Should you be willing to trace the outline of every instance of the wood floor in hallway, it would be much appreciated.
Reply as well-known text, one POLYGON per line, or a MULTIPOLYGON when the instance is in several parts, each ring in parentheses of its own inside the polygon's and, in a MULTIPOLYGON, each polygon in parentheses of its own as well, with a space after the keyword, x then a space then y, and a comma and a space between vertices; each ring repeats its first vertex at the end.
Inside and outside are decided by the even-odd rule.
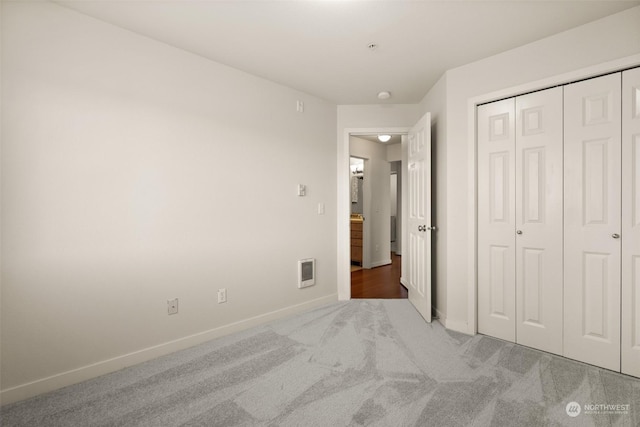
POLYGON ((351 272, 351 297, 355 299, 364 298, 397 299, 408 298, 407 288, 400 284, 401 266, 401 256, 391 253, 392 264, 371 269, 363 269, 351 272))

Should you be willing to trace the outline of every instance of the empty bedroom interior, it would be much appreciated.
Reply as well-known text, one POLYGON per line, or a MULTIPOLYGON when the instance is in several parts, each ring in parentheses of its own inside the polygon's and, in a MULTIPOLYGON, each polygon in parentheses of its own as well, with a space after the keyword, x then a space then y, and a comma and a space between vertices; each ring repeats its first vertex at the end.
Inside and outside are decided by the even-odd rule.
MULTIPOLYGON (((0 399, 4 406, 264 323, 349 299, 349 132, 370 128, 409 129, 426 113, 431 113, 433 221, 438 227, 433 259, 432 308, 450 334, 476 334, 475 267, 469 255, 475 241, 474 168, 472 100, 490 94, 496 99, 517 95, 513 88, 533 90, 640 65, 640 1, 585 2, 574 18, 553 25, 553 14, 572 10, 549 2, 550 17, 538 11, 532 2, 512 2, 508 12, 524 18, 516 4, 529 4, 538 19, 548 18, 547 33, 517 33, 518 44, 463 50, 470 33, 459 34, 449 49, 462 51, 433 66, 438 74, 414 78, 410 91, 395 90, 393 78, 365 78, 378 61, 393 59, 393 51, 426 46, 431 42, 386 34, 384 17, 406 24, 413 11, 432 4, 440 13, 478 3, 495 8, 497 2, 410 2, 379 2, 382 11, 373 12, 367 2, 238 2, 208 35, 219 42, 227 30, 263 37, 273 31, 271 42, 292 43, 271 53, 268 46, 239 39, 210 52, 204 39, 189 45, 188 31, 171 20, 172 15, 191 20, 194 33, 209 27, 204 19, 225 6, 220 2, 184 2, 199 7, 180 9, 179 2, 1 1, 1 304, 0 399), (305 56, 305 69, 321 68, 326 78, 304 77, 290 57, 271 57, 304 48, 281 28, 303 30, 286 24, 290 12, 318 32, 329 31, 338 55, 324 58, 322 45, 312 45, 317 54, 305 56), (299 288, 298 261, 315 258, 314 286, 299 288), (337 72, 346 54, 363 64, 349 80, 341 81, 337 72), (287 60, 288 72, 265 65, 287 60), (371 12, 373 28, 355 18, 371 12), (392 98, 380 102, 376 93, 389 89, 392 98), (176 299, 177 313, 168 315, 168 302, 176 299), (322 26, 344 13, 331 30, 322 26), (365 89, 349 91, 360 78, 365 89), (374 40, 380 45, 374 53, 368 46, 374 40), (150 13, 146 22, 134 18, 150 13), (243 60, 250 48, 252 62, 243 60), (257 70, 253 61, 266 64, 257 70)), ((315 36, 307 34, 303 40, 317 42, 315 36)))

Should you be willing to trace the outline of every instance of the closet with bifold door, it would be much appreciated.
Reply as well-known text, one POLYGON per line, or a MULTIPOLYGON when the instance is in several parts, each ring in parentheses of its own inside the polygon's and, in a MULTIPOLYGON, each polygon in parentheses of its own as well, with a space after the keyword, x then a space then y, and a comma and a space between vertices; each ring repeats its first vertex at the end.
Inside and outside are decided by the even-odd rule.
POLYGON ((562 88, 554 88, 484 105, 478 106, 478 328, 481 333, 558 354, 562 353, 562 164, 562 88))
POLYGON ((478 332, 609 369, 640 377, 640 67, 477 106, 478 200, 477 231, 478 332))
POLYGON ((564 275, 565 295, 565 356, 614 370, 620 370, 621 236, 621 160, 621 81, 618 73, 565 86, 565 263, 564 275))
POLYGON ((622 260, 621 349, 621 371, 640 378, 640 68, 636 68, 622 73, 623 91, 622 99, 623 103, 622 179, 624 184, 622 188, 622 260))

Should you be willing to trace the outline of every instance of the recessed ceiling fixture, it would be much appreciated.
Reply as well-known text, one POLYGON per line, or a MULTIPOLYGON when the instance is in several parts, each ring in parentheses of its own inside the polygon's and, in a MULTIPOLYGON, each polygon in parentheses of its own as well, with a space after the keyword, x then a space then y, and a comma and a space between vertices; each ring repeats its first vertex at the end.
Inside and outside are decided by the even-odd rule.
POLYGON ((374 51, 378 48, 378 45, 375 43, 369 43, 367 47, 368 47, 369 50, 374 51))
POLYGON ((391 96, 390 92, 386 91, 383 91, 379 92, 378 95, 377 95, 379 99, 384 100, 389 99, 391 96))
POLYGON ((383 143, 384 143, 388 142, 391 138, 391 136, 389 135, 378 135, 378 140, 383 143))

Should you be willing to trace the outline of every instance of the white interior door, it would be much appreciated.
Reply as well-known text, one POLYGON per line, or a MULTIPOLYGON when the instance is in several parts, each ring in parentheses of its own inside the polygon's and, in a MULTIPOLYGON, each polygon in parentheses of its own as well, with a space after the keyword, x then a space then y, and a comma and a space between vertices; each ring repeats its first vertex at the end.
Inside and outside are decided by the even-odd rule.
MULTIPOLYGON (((558 87, 516 97, 516 151, 515 155, 516 211, 515 219, 516 237, 516 342, 524 345, 562 355, 563 267, 563 99, 562 88, 558 87)), ((504 239, 508 240, 507 230, 504 230, 504 239)))
POLYGON ((408 160, 407 164, 408 182, 408 222, 407 226, 408 242, 408 250, 406 262, 408 262, 408 292, 409 300, 427 322, 431 322, 431 233, 432 229, 431 218, 431 152, 430 113, 426 113, 409 132, 408 139, 408 160))
POLYGON ((621 167, 621 74, 617 73, 564 86, 564 115, 565 119, 564 168, 565 192, 564 239, 565 272, 564 279, 564 353, 568 357, 614 370, 620 370, 620 299, 621 167))
POLYGON ((623 127, 622 142, 622 204, 623 208, 622 223, 622 317, 621 372, 640 377, 640 68, 623 72, 623 116, 622 123, 623 127))
POLYGON ((514 167, 515 135, 514 123, 515 98, 509 99, 479 106, 477 110, 478 132, 477 136, 478 152, 478 282, 478 332, 514 342, 516 338, 515 301, 515 175, 514 167))

